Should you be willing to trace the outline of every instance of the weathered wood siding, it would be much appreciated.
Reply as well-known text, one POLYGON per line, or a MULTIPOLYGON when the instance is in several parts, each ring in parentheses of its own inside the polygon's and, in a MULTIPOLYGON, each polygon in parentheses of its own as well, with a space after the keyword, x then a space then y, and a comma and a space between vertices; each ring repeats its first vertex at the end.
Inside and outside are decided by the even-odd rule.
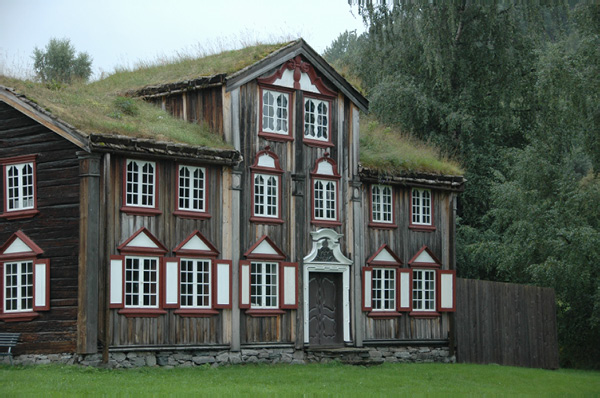
MULTIPOLYGON (((433 205, 433 223, 436 231, 416 231, 409 228, 410 223, 411 187, 393 186, 394 202, 394 218, 397 228, 391 229, 381 229, 368 226, 370 218, 370 184, 365 183, 363 187, 364 221, 366 231, 364 239, 365 255, 365 260, 372 256, 383 244, 387 244, 390 248, 403 262, 403 267, 408 268, 408 261, 425 245, 429 248, 442 263, 442 269, 450 269, 451 260, 450 239, 453 229, 449 223, 452 218, 452 193, 432 189, 433 205)), ((365 326, 365 340, 396 339, 419 340, 434 340, 447 339, 449 330, 449 315, 445 312, 439 318, 425 319, 414 318, 405 313, 401 317, 394 319, 373 319, 362 313, 361 320, 365 326)))
MULTIPOLYGON (((106 211, 101 217, 105 220, 106 230, 101 240, 106 245, 102 253, 101 264, 104 264, 102 278, 106 279, 106 274, 109 263, 109 255, 118 253, 117 247, 144 226, 170 251, 164 256, 174 257, 173 249, 198 229, 222 254, 225 250, 222 245, 222 216, 223 206, 222 185, 223 171, 221 167, 197 164, 206 168, 208 183, 207 199, 210 219, 188 219, 173 215, 176 208, 176 191, 177 163, 173 161, 145 159, 156 161, 159 183, 158 190, 158 204, 162 214, 155 216, 128 215, 120 210, 122 203, 124 157, 104 155, 104 177, 101 183, 101 188, 106 198, 106 211)), ((161 315, 156 318, 127 318, 114 309, 109 313, 110 346, 196 344, 229 343, 229 333, 222 333, 225 324, 230 322, 230 310, 219 310, 219 314, 208 318, 189 318, 175 315, 173 309, 167 310, 167 315, 161 315)), ((106 311, 106 289, 101 289, 103 307, 106 311)), ((102 324, 106 318, 101 313, 102 324)), ((100 338, 105 338, 103 331, 100 338)))
MULTIPOLYGON (((0 323, 0 332, 22 332, 22 342, 15 348, 14 353, 44 353, 75 352, 76 343, 79 232, 79 163, 76 153, 79 148, 20 112, 0 101, 0 158, 37 154, 37 208, 40 213, 34 217, 21 220, 12 220, 0 219, 0 244, 4 244, 16 231, 21 230, 45 252, 39 258, 50 258, 50 311, 39 311, 40 316, 29 322, 0 323)), ((4 202, 4 176, 1 177, 2 183, 0 189, 0 203, 4 202)))

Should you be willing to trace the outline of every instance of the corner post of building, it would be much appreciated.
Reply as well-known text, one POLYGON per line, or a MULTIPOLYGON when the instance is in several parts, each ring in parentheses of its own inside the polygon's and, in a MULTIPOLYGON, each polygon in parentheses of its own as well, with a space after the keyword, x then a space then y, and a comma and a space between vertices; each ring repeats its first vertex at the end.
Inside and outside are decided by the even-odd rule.
POLYGON ((77 352, 81 354, 91 354, 97 352, 98 329, 99 265, 99 224, 100 202, 100 155, 84 152, 78 152, 80 184, 80 236, 79 243, 78 290, 77 341, 77 352))
POLYGON ((353 144, 352 161, 352 183, 351 181, 353 214, 354 233, 353 240, 354 241, 353 270, 352 268, 354 284, 353 311, 353 320, 355 327, 355 334, 354 339, 356 347, 363 347, 363 342, 365 333, 364 326, 362 319, 362 296, 361 267, 365 260, 364 253, 364 233, 365 229, 363 213, 363 201, 362 182, 359 175, 359 144, 360 138, 359 115, 359 110, 355 107, 352 108, 351 127, 353 144))

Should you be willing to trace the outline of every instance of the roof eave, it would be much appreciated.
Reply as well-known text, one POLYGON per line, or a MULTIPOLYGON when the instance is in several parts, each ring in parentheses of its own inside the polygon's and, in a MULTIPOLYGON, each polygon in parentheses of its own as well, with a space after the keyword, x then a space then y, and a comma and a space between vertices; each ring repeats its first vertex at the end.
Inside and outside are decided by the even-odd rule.
POLYGON ((372 182, 395 185, 430 188, 458 192, 464 192, 466 180, 463 176, 457 175, 449 175, 409 171, 402 173, 386 173, 364 167, 360 167, 359 176, 362 181, 374 183, 372 182))

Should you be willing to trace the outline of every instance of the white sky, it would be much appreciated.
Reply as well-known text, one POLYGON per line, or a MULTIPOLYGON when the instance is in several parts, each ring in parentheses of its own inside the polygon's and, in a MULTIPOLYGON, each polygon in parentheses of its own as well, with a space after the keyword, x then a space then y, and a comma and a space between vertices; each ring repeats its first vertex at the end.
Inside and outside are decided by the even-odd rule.
POLYGON ((364 31, 362 19, 344 0, 163 0, 0 0, 0 72, 24 77, 31 73, 32 66, 31 55, 35 47, 44 48, 51 38, 69 38, 77 51, 86 51, 93 59, 92 67, 95 79, 103 72, 112 73, 117 66, 131 67, 142 61, 154 61, 162 57, 170 57, 178 53, 196 54, 200 51, 213 52, 253 44, 258 41, 283 41, 303 37, 319 54, 345 30, 356 30, 360 33, 364 31))

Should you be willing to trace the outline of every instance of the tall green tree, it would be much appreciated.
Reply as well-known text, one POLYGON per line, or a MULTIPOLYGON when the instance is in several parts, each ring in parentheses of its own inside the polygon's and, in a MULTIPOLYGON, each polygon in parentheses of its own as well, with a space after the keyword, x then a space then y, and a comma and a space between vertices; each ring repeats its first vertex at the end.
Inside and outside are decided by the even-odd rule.
POLYGON ((80 51, 77 55, 75 48, 71 43, 69 39, 60 39, 52 38, 44 49, 35 48, 32 57, 34 61, 34 69, 38 78, 43 82, 47 82, 70 83, 74 80, 78 80, 87 81, 90 77, 92 72, 91 68, 92 60, 88 53, 80 51))

